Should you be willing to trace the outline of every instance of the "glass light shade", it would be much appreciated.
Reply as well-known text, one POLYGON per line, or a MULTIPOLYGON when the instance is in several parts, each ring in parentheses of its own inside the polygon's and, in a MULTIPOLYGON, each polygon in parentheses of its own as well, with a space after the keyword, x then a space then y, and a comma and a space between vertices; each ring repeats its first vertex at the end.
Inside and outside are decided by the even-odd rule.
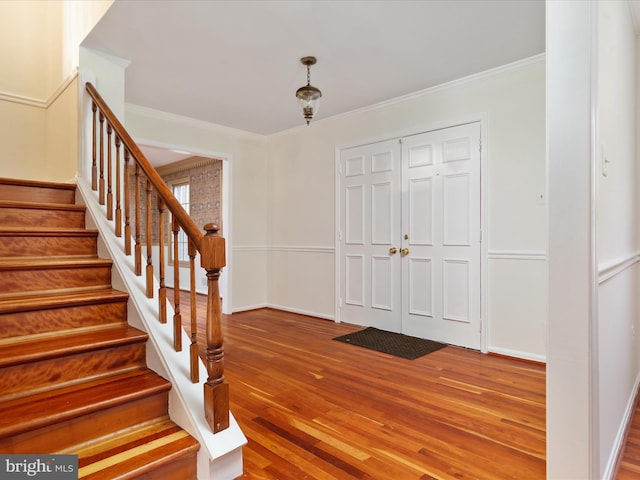
POLYGON ((308 125, 313 117, 318 112, 319 108, 320 99, 322 95, 319 89, 308 84, 302 87, 297 90, 296 95, 298 99, 302 115, 305 119, 308 125))

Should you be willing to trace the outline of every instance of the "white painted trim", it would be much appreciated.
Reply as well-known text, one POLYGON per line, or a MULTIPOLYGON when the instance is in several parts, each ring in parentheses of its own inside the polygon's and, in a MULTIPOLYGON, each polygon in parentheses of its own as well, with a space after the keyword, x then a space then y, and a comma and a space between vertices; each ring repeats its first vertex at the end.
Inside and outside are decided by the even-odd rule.
POLYGON ((289 312, 312 317, 317 318, 328 320, 335 321, 335 317, 332 315, 324 314, 308 310, 301 309, 284 306, 276 304, 266 303, 259 304, 249 305, 241 307, 237 307, 233 309, 232 313, 239 313, 254 310, 265 308, 269 308, 285 312, 289 312))
POLYGON ((267 304, 265 307, 279 310, 318 318, 335 321, 335 316, 331 315, 323 314, 307 310, 294 308, 275 304, 267 304))
POLYGON ((49 108, 64 92, 78 76, 78 70, 76 67, 61 83, 55 91, 45 100, 21 95, 17 95, 7 92, 0 92, 0 101, 5 101, 45 109, 49 108))
POLYGON ((480 242, 480 268, 481 272, 480 293, 480 347, 482 353, 487 353, 490 329, 488 313, 488 291, 489 287, 488 268, 488 257, 487 259, 489 240, 490 235, 489 228, 489 195, 488 180, 489 174, 488 161, 490 148, 489 135, 489 121, 488 114, 486 112, 476 114, 480 123, 480 136, 481 140, 480 157, 480 225, 481 231, 480 242))
POLYGON ((218 124, 216 124, 176 114, 150 108, 130 103, 126 103, 125 108, 131 112, 169 122, 178 122, 193 127, 218 132, 237 137, 242 137, 260 140, 268 138, 264 135, 258 134, 218 124))
POLYGON ((315 253, 319 253, 334 254, 336 250, 335 247, 315 246, 293 246, 277 245, 267 246, 267 251, 290 252, 315 253))
POLYGON ((232 313, 237 313, 265 308, 269 308, 269 305, 266 303, 262 303, 260 304, 248 305, 240 307, 237 307, 232 309, 232 313))
POLYGON ((250 252, 254 253, 277 252, 311 253, 318 254, 318 253, 325 254, 334 254, 336 250, 335 247, 329 246, 314 246, 292 245, 258 245, 256 246, 236 246, 232 248, 236 252, 250 252))
MULTIPOLYGON (((528 67, 546 61, 546 54, 542 53, 537 55, 481 72, 464 77, 398 97, 347 112, 320 119, 314 120, 313 124, 320 124, 328 120, 349 116, 382 109, 397 104, 415 99, 445 90, 462 86, 466 84, 487 79, 512 71, 528 67)), ((307 128, 304 124, 272 134, 270 137, 276 137, 307 128)), ((395 136, 387 137, 388 138, 395 138, 395 136)))
POLYGON ((488 132, 482 131, 482 128, 488 129, 488 115, 484 112, 476 112, 465 115, 462 115, 443 120, 417 124, 403 129, 385 133, 371 137, 362 138, 346 143, 336 145, 336 149, 339 162, 339 154, 341 150, 351 148, 387 141, 392 139, 409 137, 423 133, 479 122, 481 123, 482 154, 488 150, 488 132))
POLYGON ((491 260, 513 260, 536 261, 547 261, 547 255, 546 251, 538 250, 508 250, 502 251, 492 250, 487 253, 487 258, 491 260))
POLYGON ((546 363, 546 356, 544 355, 533 354, 528 352, 524 352, 498 347, 488 346, 488 352, 506 356, 511 357, 527 360, 544 363, 546 363))
POLYGON ((598 11, 599 7, 596 2, 590 2, 588 6, 588 25, 591 43, 588 50, 588 60, 590 69, 589 76, 590 144, 589 148, 590 188, 589 192, 590 216, 590 239, 591 243, 590 274, 589 282, 591 299, 590 334, 591 353, 590 358, 590 405, 591 433, 589 439, 590 443, 591 469, 592 476, 597 477, 602 470, 600 463, 601 452, 600 437, 600 423, 602 415, 600 404, 600 347, 599 324, 599 302, 598 289, 599 285, 598 258, 598 202, 599 194, 598 187, 599 183, 598 178, 600 171, 598 157, 600 138, 599 111, 599 77, 598 54, 599 50, 598 11))
POLYGON ((628 269, 640 262, 640 252, 631 255, 625 258, 609 262, 599 267, 598 272, 598 285, 601 285, 607 281, 626 271, 628 269))
POLYGON ((340 158, 341 156, 341 149, 346 147, 336 146, 334 150, 334 163, 335 181, 334 179, 336 202, 335 200, 334 223, 335 228, 334 249, 335 253, 334 258, 334 318, 336 323, 341 323, 340 313, 342 305, 342 299, 340 295, 341 283, 340 273, 341 257, 340 249, 341 235, 341 206, 340 202, 342 185, 342 170, 340 158))
POLYGON ((610 456, 604 469, 602 479, 605 480, 613 480, 617 461, 624 448, 625 436, 633 418, 635 401, 636 397, 639 393, 638 390, 640 387, 640 372, 635 379, 634 387, 627 402, 622 421, 618 429, 610 456))
POLYGON ((255 253, 264 253, 268 251, 268 246, 264 245, 260 245, 256 246, 235 246, 231 249, 235 252, 239 252, 240 253, 244 252, 255 253))

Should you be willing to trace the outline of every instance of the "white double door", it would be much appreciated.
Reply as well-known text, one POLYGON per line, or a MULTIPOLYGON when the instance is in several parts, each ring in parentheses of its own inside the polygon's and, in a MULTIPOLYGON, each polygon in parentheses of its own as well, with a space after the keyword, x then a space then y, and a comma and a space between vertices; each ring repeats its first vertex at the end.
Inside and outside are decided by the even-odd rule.
POLYGON ((481 309, 481 260, 480 123, 472 123, 342 150, 340 154, 339 299, 340 321, 411 335, 475 349, 480 349, 481 309))

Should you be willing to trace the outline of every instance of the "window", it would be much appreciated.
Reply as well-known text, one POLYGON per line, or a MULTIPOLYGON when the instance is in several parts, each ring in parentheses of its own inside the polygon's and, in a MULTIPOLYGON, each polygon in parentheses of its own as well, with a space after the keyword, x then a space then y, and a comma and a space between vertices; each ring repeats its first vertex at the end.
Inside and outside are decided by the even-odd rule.
MULTIPOLYGON (((170 184, 171 190, 176 198, 188 214, 190 214, 190 187, 188 178, 181 180, 175 181, 170 184)), ((186 264, 189 262, 188 249, 188 238, 182 229, 180 229, 177 239, 178 249, 178 255, 177 262, 186 264)), ((170 247, 170 257, 173 261, 177 260, 172 258, 174 249, 170 247)), ((172 240, 173 242, 173 235, 171 235, 172 240)))

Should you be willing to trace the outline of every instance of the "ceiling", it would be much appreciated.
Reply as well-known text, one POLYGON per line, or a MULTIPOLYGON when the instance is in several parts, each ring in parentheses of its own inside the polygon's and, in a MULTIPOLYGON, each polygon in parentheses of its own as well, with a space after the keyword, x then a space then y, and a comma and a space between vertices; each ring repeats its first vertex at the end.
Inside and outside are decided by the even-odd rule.
POLYGON ((125 72, 126 102, 259 134, 267 135, 304 125, 295 97, 295 90, 306 83, 306 70, 299 60, 302 56, 315 55, 319 61, 311 70, 311 83, 322 90, 323 96, 317 120, 375 104, 545 52, 544 0, 363 1, 356 0, 284 1, 261 0, 227 1, 116 0, 82 45, 131 61, 125 72))

